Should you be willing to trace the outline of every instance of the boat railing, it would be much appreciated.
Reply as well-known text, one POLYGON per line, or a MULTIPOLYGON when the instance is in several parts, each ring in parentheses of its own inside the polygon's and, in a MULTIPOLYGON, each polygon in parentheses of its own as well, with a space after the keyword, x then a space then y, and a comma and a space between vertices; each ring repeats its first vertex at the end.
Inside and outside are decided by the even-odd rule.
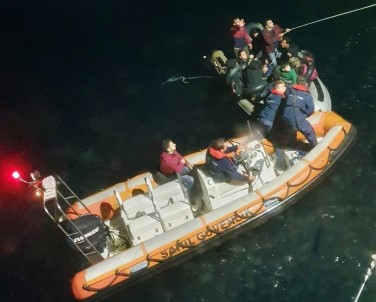
MULTIPOLYGON (((47 214, 65 235, 69 244, 82 254, 89 262, 93 264, 103 260, 101 253, 90 239, 87 233, 82 231, 77 224, 75 219, 73 219, 65 213, 67 208, 71 208, 72 203, 69 201, 79 202, 87 211, 87 215, 91 214, 89 210, 81 201, 69 186, 64 182, 60 176, 47 176, 42 182, 42 187, 44 192, 43 201, 44 209, 47 214), (78 243, 79 242, 86 242, 86 246, 89 246, 88 251, 84 251, 78 243), (72 227, 72 231, 68 232, 66 226, 72 227)), ((78 214, 77 212, 77 217, 81 217, 86 215, 78 214)))

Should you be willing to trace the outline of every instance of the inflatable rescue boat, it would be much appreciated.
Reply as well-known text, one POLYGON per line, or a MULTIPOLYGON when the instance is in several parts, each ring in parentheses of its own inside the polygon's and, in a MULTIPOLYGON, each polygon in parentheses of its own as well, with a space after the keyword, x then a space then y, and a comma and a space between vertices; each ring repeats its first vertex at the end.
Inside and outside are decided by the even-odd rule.
POLYGON ((197 165, 197 174, 201 194, 199 199, 191 200, 179 178, 161 184, 157 177, 150 172, 146 172, 87 197, 80 199, 68 185, 58 176, 49 176, 40 181, 36 187, 43 192, 43 202, 45 210, 52 220, 65 234, 68 244, 85 257, 88 264, 87 268, 77 273, 72 280, 72 293, 78 300, 97 296, 119 286, 128 284, 161 269, 206 245, 219 239, 236 230, 240 231, 247 226, 256 227, 294 203, 321 180, 334 165, 338 162, 354 140, 357 131, 353 125, 332 111, 316 111, 309 119, 315 130, 319 142, 304 158, 299 158, 296 150, 285 150, 286 162, 289 168, 283 172, 274 169, 275 157, 272 144, 254 133, 229 140, 230 144, 246 144, 246 150, 234 157, 239 164, 239 172, 246 171, 256 176, 255 180, 250 183, 235 185, 227 183, 216 183, 205 168, 205 159, 206 149, 186 156, 190 163, 197 165))

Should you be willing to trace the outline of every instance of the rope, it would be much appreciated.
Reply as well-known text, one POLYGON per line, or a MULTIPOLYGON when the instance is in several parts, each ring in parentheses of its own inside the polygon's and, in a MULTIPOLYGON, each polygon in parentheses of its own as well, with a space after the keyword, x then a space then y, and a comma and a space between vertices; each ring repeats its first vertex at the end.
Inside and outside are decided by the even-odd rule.
POLYGON ((119 271, 121 270, 116 269, 115 273, 113 273, 117 276, 130 277, 131 275, 131 273, 128 273, 124 272, 126 273, 119 271))
POLYGON ((289 30, 292 30, 307 26, 312 24, 324 21, 330 19, 338 17, 344 15, 352 13, 358 11, 370 8, 376 6, 376 4, 372 4, 372 5, 367 6, 353 10, 342 13, 328 17, 318 20, 311 22, 298 26, 292 28, 289 30))
POLYGON ((373 260, 371 261, 370 266, 367 270, 367 272, 364 278, 364 281, 361 286, 358 292, 357 296, 354 301, 355 302, 357 302, 364 288, 365 284, 370 276, 371 276, 372 272, 373 268, 374 270, 375 264, 376 254, 373 254, 372 257, 373 260))
POLYGON ((115 275, 111 282, 107 285, 101 288, 98 288, 90 285, 84 284, 82 288, 85 290, 89 291, 100 292, 101 292, 112 286, 116 280, 118 276, 119 275, 115 275))
POLYGON ((245 220, 246 220, 255 216, 256 215, 252 212, 248 212, 250 213, 245 215, 238 213, 238 211, 235 211, 234 214, 234 216, 240 219, 245 220))
POLYGON ((166 261, 169 257, 170 259, 170 256, 164 259, 159 259, 153 258, 149 255, 147 255, 146 260, 149 262, 158 262, 158 263, 166 261))

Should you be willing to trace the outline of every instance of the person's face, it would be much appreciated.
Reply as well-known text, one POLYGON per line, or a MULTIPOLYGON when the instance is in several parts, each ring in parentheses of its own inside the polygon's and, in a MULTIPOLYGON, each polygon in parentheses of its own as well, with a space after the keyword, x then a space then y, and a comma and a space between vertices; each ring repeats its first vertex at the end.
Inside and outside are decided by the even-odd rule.
POLYGON ((288 65, 283 68, 284 71, 289 72, 291 69, 290 65, 288 65))
POLYGON ((241 19, 237 18, 235 19, 234 20, 234 25, 241 27, 242 27, 246 24, 245 23, 244 19, 241 19))
POLYGON ((287 40, 282 40, 280 44, 282 48, 288 48, 289 46, 289 44, 285 41, 287 40))
POLYGON ((248 59, 247 55, 245 51, 242 51, 239 56, 240 58, 241 59, 245 61, 248 59))
POLYGON ((268 20, 266 24, 266 27, 271 28, 275 27, 274 26, 274 24, 272 20, 268 20))
POLYGON ((176 150, 176 144, 174 142, 170 141, 169 145, 168 150, 171 152, 176 150))

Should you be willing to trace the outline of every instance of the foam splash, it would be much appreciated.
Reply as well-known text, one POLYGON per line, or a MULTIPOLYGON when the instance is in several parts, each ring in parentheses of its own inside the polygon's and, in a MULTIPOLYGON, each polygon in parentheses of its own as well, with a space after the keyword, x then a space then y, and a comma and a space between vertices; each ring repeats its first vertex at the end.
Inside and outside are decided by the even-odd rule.
POLYGON ((163 85, 165 84, 174 82, 179 81, 183 82, 185 84, 189 84, 189 81, 187 80, 195 80, 205 78, 211 78, 211 76, 196 76, 188 77, 182 76, 176 77, 178 76, 173 76, 169 78, 166 81, 161 83, 163 85))

